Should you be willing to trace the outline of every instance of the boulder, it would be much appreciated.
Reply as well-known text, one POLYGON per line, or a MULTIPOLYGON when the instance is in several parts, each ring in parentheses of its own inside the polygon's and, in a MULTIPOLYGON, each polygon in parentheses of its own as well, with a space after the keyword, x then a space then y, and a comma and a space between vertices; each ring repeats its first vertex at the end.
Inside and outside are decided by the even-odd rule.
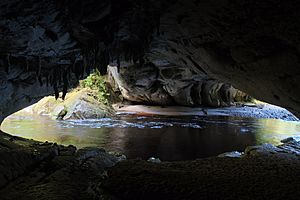
POLYGON ((108 79, 114 91, 120 91, 124 99, 134 102, 163 105, 167 105, 172 102, 172 98, 168 94, 162 87, 162 85, 158 83, 157 76, 157 70, 151 66, 140 68, 136 66, 126 66, 124 63, 124 69, 119 74, 117 67, 113 66, 108 66, 108 79))
POLYGON ((66 98, 64 101, 60 99, 56 100, 53 96, 45 97, 31 108, 31 113, 36 113, 40 115, 47 115, 54 119, 68 120, 81 119, 96 119, 105 117, 113 115, 113 109, 108 105, 103 104, 103 103, 98 101, 95 97, 97 92, 89 89, 77 89, 67 94, 66 98))
POLYGON ((219 155, 216 157, 225 158, 223 157, 236 158, 241 158, 243 154, 242 152, 234 151, 230 152, 226 152, 219 155))

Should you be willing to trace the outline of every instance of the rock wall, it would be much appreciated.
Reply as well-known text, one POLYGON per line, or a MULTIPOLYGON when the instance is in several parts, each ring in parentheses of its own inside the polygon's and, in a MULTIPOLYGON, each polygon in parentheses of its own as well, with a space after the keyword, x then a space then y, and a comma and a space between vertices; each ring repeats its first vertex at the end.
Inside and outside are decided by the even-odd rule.
POLYGON ((141 67, 132 63, 121 62, 121 71, 119 73, 117 67, 113 66, 108 66, 108 79, 112 87, 115 92, 119 91, 124 99, 134 102, 143 104, 160 105, 173 105, 194 106, 198 105, 215 107, 226 106, 233 104, 235 100, 245 100, 250 97, 246 93, 241 92, 234 88, 229 84, 222 83, 214 79, 209 78, 207 75, 194 72, 190 68, 175 66, 165 66, 149 65, 141 67))
POLYGON ((200 73, 207 73, 210 77, 233 84, 233 86, 247 93, 256 98, 284 107, 297 114, 300 110, 299 97, 300 86, 298 81, 300 77, 299 54, 299 37, 297 36, 300 31, 298 10, 300 7, 300 3, 292 0, 284 1, 238 1, 240 0, 228 1, 179 1, 171 6, 165 14, 161 17, 160 26, 161 35, 153 39, 150 47, 150 51, 146 54, 148 59, 156 59, 159 64, 162 62, 174 64, 187 67, 192 67, 200 73))
POLYGON ((0 70, 0 92, 1 96, 0 101, 0 123, 6 116, 15 112, 36 102, 44 96, 52 92, 52 88, 46 87, 46 85, 41 86, 36 78, 36 74, 33 72, 29 73, 25 72, 18 66, 13 66, 15 67, 11 69, 10 73, 6 73, 1 67, 0 70))

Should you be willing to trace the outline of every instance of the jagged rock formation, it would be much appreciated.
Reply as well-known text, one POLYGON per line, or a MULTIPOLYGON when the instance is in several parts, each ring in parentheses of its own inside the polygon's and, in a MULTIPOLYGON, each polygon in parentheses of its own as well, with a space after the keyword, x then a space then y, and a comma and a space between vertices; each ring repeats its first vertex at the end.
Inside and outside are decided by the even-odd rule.
POLYGON ((112 63, 122 68, 121 62, 126 61, 137 65, 142 68, 149 65, 174 69, 178 66, 182 68, 186 67, 199 74, 203 74, 226 83, 232 83, 234 87, 242 90, 255 97, 287 108, 299 116, 300 110, 300 86, 298 82, 300 77, 299 50, 299 34, 300 30, 299 15, 300 2, 293 0, 282 1, 278 0, 255 1, 237 0, 222 0, 218 1, 210 0, 189 0, 185 1, 171 0, 158 1, 154 0, 141 1, 137 0, 126 0, 122 1, 112 0, 97 1, 93 0, 86 1, 80 0, 71 1, 67 0, 32 0, 28 1, 14 0, 1 0, 0 5, 0 54, 1 94, 3 94, 0 105, 1 115, 6 116, 22 107, 33 103, 25 97, 44 95, 45 89, 39 88, 39 84, 51 84, 57 97, 60 89, 65 94, 68 87, 80 77, 89 72, 89 66, 97 67, 105 74, 107 64, 112 63), (20 73, 16 76, 13 72, 19 69, 20 73), (31 77, 29 83, 25 77, 31 77))
POLYGON ((121 63, 121 69, 118 73, 117 67, 109 66, 108 71, 109 83, 112 85, 113 91, 121 93, 122 98, 134 102, 155 105, 172 105, 195 106, 199 105, 217 107, 224 106, 228 106, 232 104, 237 100, 246 101, 250 99, 248 95, 234 88, 230 84, 226 84, 208 77, 204 74, 199 74, 186 67, 160 67, 153 65, 149 65, 141 67, 136 65, 131 65, 127 63, 121 63))

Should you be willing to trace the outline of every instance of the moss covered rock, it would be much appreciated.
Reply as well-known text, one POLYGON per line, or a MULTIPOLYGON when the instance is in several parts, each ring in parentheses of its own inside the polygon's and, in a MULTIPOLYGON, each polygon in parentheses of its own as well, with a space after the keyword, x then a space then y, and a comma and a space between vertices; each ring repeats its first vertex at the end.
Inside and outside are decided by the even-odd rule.
POLYGON ((68 93, 64 101, 60 99, 57 100, 52 96, 45 97, 31 108, 31 112, 41 115, 47 115, 54 119, 68 120, 75 119, 94 119, 101 118, 113 115, 113 110, 109 104, 108 106, 105 102, 100 102, 97 96, 97 91, 86 88, 78 89, 68 93))

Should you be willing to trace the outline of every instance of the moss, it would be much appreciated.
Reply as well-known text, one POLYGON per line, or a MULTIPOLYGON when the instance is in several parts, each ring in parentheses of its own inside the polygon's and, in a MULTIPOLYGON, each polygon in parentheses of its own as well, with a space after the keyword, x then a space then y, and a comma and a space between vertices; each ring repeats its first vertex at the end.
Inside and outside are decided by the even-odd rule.
POLYGON ((109 105, 108 97, 110 96, 109 92, 107 91, 105 77, 103 76, 101 76, 100 72, 97 70, 95 70, 95 72, 91 74, 85 79, 81 81, 80 82, 80 87, 83 88, 88 88, 98 92, 96 92, 96 94, 95 98, 100 102, 106 105, 109 105))

